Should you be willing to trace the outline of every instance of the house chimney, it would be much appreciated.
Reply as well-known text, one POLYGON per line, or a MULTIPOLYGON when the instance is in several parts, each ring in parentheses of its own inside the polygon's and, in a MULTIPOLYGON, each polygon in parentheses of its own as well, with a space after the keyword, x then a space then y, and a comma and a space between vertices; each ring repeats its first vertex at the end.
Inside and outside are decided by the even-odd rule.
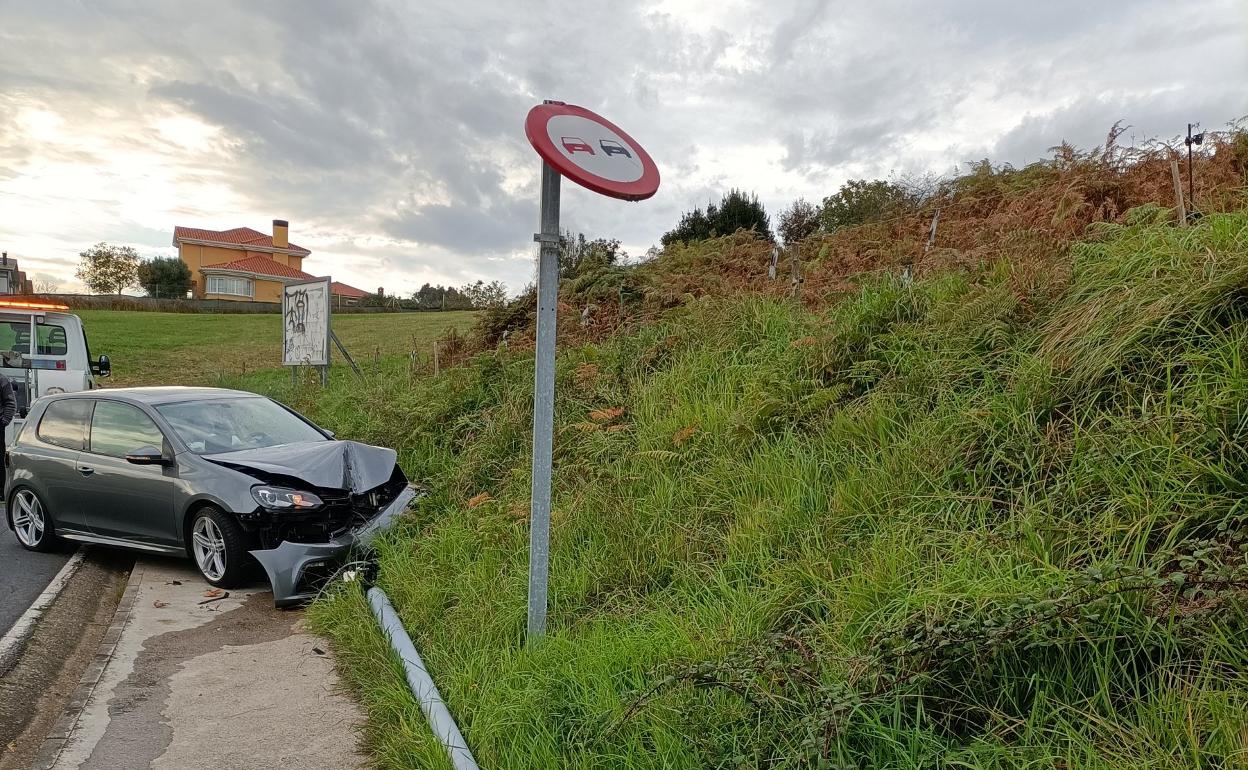
POLYGON ((8 262, 7 254, 7 250, 2 253, 2 261, 0 261, 0 264, 7 266, 8 262))
POLYGON ((384 287, 378 287, 377 292, 377 296, 379 297, 383 297, 385 296, 385 292, 384 287))
POLYGON ((273 228, 272 240, 275 247, 284 249, 289 247, 288 231, 289 229, 288 221, 279 219, 274 219, 272 224, 273 228))

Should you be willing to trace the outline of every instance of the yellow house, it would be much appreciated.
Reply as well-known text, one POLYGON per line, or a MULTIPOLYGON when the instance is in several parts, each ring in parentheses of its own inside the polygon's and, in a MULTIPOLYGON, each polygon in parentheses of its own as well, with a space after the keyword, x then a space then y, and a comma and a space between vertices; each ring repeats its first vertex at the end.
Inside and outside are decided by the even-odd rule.
POLYGON ((244 301, 281 302, 284 283, 296 280, 306 280, 316 277, 302 270, 303 259, 311 252, 288 241, 289 224, 284 220, 273 220, 272 235, 266 235, 250 228, 244 227, 221 231, 179 226, 175 227, 173 243, 178 249, 181 260, 188 265, 192 274, 192 293, 195 298, 244 301))

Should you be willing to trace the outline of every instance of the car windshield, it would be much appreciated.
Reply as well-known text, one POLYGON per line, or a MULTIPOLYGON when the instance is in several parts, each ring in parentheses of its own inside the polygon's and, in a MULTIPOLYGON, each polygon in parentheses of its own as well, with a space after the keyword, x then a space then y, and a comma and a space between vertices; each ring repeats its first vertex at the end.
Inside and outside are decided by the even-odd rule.
POLYGON ((314 427, 272 400, 262 397, 239 397, 163 404, 155 407, 194 453, 207 454, 262 448, 298 442, 325 441, 327 437, 314 427))

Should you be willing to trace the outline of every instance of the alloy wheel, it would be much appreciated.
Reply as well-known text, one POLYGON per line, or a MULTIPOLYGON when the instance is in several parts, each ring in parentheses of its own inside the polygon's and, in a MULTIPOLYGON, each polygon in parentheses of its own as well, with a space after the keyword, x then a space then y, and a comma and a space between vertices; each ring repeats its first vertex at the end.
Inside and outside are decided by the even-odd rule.
POLYGON ((225 541, 216 523, 209 516, 202 516, 195 520, 192 536, 194 556, 201 571, 210 581, 221 580, 226 571, 225 541))
POLYGON ((15 509, 13 513, 13 522, 15 533, 23 545, 35 549, 43 540, 46 523, 43 507, 37 496, 29 490, 22 489, 14 497, 15 509))

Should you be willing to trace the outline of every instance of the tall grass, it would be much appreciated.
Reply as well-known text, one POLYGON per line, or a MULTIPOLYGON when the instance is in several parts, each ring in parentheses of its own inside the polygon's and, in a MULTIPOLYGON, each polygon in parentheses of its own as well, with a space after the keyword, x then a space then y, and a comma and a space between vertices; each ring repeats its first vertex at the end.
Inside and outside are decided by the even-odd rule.
MULTIPOLYGON (((396 446, 406 469, 432 489, 418 511, 380 544, 379 578, 419 647, 484 768, 888 767, 893 768, 1231 768, 1248 764, 1248 656, 1245 492, 1248 488, 1248 213, 1211 215, 1185 231, 1147 220, 1104 228, 1077 249, 1068 284, 1020 295, 1018 272, 1007 263, 915 281, 877 276, 818 313, 773 298, 692 298, 660 320, 599 344, 561 350, 558 362, 550 634, 538 644, 524 644, 532 359, 525 352, 490 351, 435 378, 410 378, 398 363, 388 376, 336 384, 328 393, 283 392, 340 434, 396 446)), ((382 768, 446 767, 357 588, 347 585, 313 606, 312 622, 331 638, 369 714, 368 738, 382 768)))

